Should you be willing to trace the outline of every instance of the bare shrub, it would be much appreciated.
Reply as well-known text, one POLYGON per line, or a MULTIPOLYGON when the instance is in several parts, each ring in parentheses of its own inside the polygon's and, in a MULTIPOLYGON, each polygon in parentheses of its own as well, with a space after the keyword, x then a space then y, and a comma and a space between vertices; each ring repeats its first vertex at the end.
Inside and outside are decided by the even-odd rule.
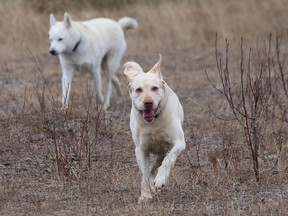
POLYGON ((219 88, 211 81, 206 73, 207 77, 212 85, 218 92, 224 96, 230 108, 232 115, 229 120, 228 117, 220 118, 215 114, 216 118, 226 121, 238 121, 243 130, 246 142, 250 149, 256 181, 259 182, 260 178, 260 169, 259 164, 260 148, 264 154, 264 151, 270 143, 264 143, 271 137, 275 137, 275 134, 278 134, 277 138, 278 142, 277 146, 281 146, 287 141, 280 138, 280 144, 278 139, 284 135, 278 133, 288 126, 286 119, 288 106, 287 101, 282 98, 286 96, 286 75, 283 70, 287 58, 287 54, 282 54, 280 48, 281 44, 279 39, 279 35, 276 36, 275 48, 272 44, 272 34, 269 39, 261 44, 253 48, 249 48, 247 53, 244 47, 243 38, 241 39, 239 69, 238 67, 239 76, 234 81, 230 74, 232 74, 229 63, 229 44, 226 38, 226 50, 224 63, 219 55, 216 35, 215 51, 218 74, 220 79, 222 88, 219 88), (282 84, 282 88, 278 88, 277 76, 282 84), (271 122, 271 115, 278 119, 271 122), (278 118, 279 114, 283 117, 278 118))

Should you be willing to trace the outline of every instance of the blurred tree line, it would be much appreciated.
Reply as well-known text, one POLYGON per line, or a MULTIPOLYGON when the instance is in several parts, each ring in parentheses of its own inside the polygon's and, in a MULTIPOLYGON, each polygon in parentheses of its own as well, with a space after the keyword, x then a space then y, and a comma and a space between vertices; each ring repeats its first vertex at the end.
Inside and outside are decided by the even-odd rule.
POLYGON ((25 2, 27 6, 32 7, 37 11, 42 12, 48 12, 52 11, 55 12, 64 11, 70 8, 76 8, 79 10, 83 10, 88 8, 91 9, 119 9, 124 7, 128 5, 131 5, 135 3, 156 4, 158 4, 163 1, 164 3, 164 0, 27 0, 25 2))

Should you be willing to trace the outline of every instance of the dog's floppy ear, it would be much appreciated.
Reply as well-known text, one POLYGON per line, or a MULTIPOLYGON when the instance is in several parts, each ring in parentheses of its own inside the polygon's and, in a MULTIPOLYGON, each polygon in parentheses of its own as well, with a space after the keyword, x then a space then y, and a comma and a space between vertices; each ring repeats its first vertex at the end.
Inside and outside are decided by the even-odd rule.
POLYGON ((159 59, 158 61, 152 68, 149 72, 153 73, 159 76, 159 77, 162 81, 163 79, 161 72, 161 68, 160 68, 162 60, 162 54, 159 54, 159 59))
POLYGON ((138 63, 134 62, 126 62, 123 67, 124 73, 126 76, 129 82, 132 81, 135 77, 136 76, 141 73, 144 73, 142 69, 138 63))
POLYGON ((71 19, 70 15, 66 12, 64 14, 64 21, 63 19, 64 25, 67 29, 71 27, 71 19))
POLYGON ((54 25, 56 22, 56 20, 53 14, 50 14, 50 27, 54 25))

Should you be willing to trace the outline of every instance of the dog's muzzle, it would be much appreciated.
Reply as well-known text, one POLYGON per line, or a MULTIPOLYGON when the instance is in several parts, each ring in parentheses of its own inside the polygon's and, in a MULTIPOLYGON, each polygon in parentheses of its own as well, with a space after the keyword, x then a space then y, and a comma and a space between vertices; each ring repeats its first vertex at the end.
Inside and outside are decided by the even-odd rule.
POLYGON ((159 116, 158 111, 160 106, 160 102, 159 104, 154 110, 153 108, 153 104, 148 104, 148 105, 146 104, 144 105, 145 109, 143 110, 139 110, 139 112, 143 118, 146 122, 153 122, 153 120, 159 116))

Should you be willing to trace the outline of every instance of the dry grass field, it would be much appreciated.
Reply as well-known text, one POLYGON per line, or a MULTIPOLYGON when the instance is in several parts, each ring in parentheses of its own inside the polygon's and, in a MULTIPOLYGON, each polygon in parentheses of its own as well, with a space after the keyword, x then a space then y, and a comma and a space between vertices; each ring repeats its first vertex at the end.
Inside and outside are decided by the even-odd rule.
POLYGON ((286 87, 288 80, 287 62, 288 54, 287 24, 288 16, 288 0, 243 0, 239 1, 225 0, 142 1, 138 0, 105 1, 63 0, 0 0, 0 174, 0 215, 262 215, 287 215, 288 209, 288 118, 287 114, 288 102, 286 87), (62 19, 64 11, 68 11, 74 20, 82 20, 103 16, 115 19, 128 15, 139 20, 139 28, 127 33, 127 50, 122 63, 131 60, 137 61, 146 71, 158 61, 158 52, 163 54, 162 72, 165 80, 179 97, 185 112, 184 128, 187 148, 177 161, 167 188, 160 193, 150 202, 141 205, 137 203, 140 192, 140 176, 134 153, 134 146, 129 128, 130 101, 123 72, 120 67, 118 73, 125 93, 123 101, 117 100, 114 89, 109 111, 105 113, 98 111, 90 75, 86 73, 74 73, 71 104, 67 112, 60 111, 61 79, 61 70, 58 58, 48 54, 49 13, 53 12, 58 19, 62 19), (247 141, 247 128, 237 121, 225 96, 215 89, 205 75, 205 70, 209 78, 219 90, 223 90, 217 67, 216 55, 221 58, 224 69, 225 59, 229 60, 229 72, 233 95, 237 98, 242 61, 252 77, 260 70, 268 71, 270 75, 260 79, 266 83, 260 102, 261 115, 256 123, 259 135, 259 181, 256 181, 250 145, 247 141), (229 42, 229 58, 226 58, 225 37, 229 42), (215 53, 215 36, 217 32, 219 45, 215 53), (240 42, 242 37, 244 42, 242 60, 240 42), (272 34, 270 47, 268 38, 272 34), (250 47, 252 55, 248 59, 250 47), (247 65, 250 59, 251 69, 247 65))

